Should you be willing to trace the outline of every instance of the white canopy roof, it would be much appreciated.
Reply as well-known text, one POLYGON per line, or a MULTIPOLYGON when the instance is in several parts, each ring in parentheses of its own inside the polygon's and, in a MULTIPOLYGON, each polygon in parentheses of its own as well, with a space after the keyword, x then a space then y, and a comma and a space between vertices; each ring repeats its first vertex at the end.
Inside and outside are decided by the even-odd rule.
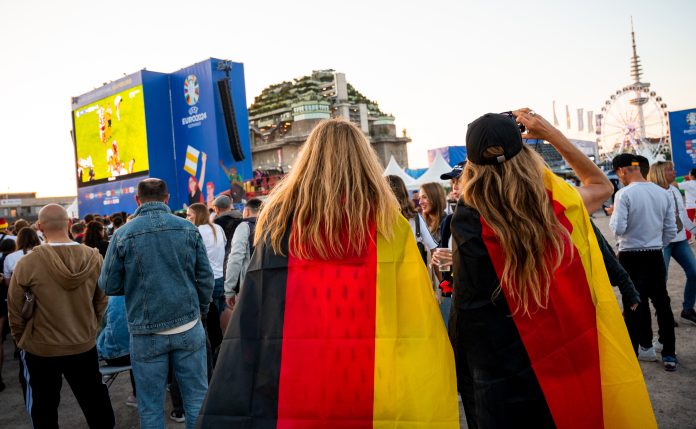
POLYGON ((77 218, 79 217, 78 210, 78 200, 76 197, 75 199, 66 209, 67 212, 69 217, 73 218, 77 218))
POLYGON ((393 175, 401 178, 404 182, 407 187, 413 187, 415 179, 408 175, 398 164, 395 160, 394 156, 392 155, 388 164, 383 173, 383 176, 393 175))
POLYGON ((440 153, 437 153, 435 158, 432 164, 428 170, 421 176, 415 180, 415 184, 419 186, 423 184, 432 182, 439 183, 444 186, 450 184, 450 180, 441 180, 440 177, 442 174, 451 172, 452 168, 444 159, 440 153))

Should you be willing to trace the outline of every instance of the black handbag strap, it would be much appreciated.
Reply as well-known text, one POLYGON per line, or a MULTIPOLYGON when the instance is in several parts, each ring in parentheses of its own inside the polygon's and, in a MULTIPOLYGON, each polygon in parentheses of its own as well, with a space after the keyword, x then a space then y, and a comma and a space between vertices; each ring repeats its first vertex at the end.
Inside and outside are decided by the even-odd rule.
POLYGON ((416 234, 417 242, 422 242, 420 226, 420 216, 418 213, 414 219, 416 234))

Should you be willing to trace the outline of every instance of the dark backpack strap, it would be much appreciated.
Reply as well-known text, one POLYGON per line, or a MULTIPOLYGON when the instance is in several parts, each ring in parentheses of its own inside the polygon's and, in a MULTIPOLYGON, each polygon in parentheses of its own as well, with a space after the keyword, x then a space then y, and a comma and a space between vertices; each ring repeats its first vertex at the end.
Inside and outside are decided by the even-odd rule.
POLYGON ((421 236, 420 223, 420 214, 417 214, 415 218, 414 219, 415 224, 416 236, 417 242, 422 242, 421 236))
POLYGON ((254 249, 254 241, 256 222, 256 218, 246 221, 247 225, 248 224, 249 229, 248 244, 250 257, 253 253, 254 249))

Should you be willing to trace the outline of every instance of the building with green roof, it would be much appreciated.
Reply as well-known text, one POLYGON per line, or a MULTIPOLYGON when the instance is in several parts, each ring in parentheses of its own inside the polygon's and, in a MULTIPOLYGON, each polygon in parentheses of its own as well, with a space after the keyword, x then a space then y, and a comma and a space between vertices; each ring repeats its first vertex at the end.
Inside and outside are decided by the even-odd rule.
POLYGON ((322 120, 339 117, 345 118, 359 126, 368 137, 384 167, 392 155, 403 168, 408 166, 407 145, 411 140, 403 130, 402 136, 397 136, 393 115, 383 113, 376 102, 367 98, 346 81, 345 74, 329 70, 318 70, 310 75, 272 85, 264 89, 255 99, 249 110, 250 139, 252 152, 252 161, 254 169, 288 171, 294 164, 298 151, 314 127, 322 120))

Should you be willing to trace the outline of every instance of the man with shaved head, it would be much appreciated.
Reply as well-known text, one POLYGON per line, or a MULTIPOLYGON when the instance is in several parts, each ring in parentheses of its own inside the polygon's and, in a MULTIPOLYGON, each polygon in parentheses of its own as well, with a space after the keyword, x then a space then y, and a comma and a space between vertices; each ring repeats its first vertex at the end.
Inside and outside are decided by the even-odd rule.
POLYGON ((169 197, 166 182, 151 177, 142 181, 137 186, 136 201, 138 208, 133 215, 133 219, 118 229, 113 236, 105 258, 104 268, 98 283, 109 296, 125 295, 126 310, 131 341, 131 362, 136 383, 138 407, 141 428, 164 428, 164 402, 168 371, 171 364, 182 394, 187 428, 193 428, 208 387, 206 349, 206 338, 201 318, 206 318, 215 282, 201 235, 194 224, 172 214, 167 204, 169 197))
POLYGON ((103 291, 96 286, 103 259, 97 250, 71 241, 68 234, 70 222, 66 209, 53 203, 41 208, 38 225, 46 240, 45 245, 37 246, 19 261, 12 276, 8 294, 9 320, 12 334, 20 350, 21 379, 27 411, 34 428, 57 427, 62 376, 67 380, 84 414, 89 428, 113 428, 115 422, 108 391, 101 378, 96 347, 96 334, 108 300, 103 291), (23 303, 33 295, 34 305, 33 315, 23 314, 23 303))

